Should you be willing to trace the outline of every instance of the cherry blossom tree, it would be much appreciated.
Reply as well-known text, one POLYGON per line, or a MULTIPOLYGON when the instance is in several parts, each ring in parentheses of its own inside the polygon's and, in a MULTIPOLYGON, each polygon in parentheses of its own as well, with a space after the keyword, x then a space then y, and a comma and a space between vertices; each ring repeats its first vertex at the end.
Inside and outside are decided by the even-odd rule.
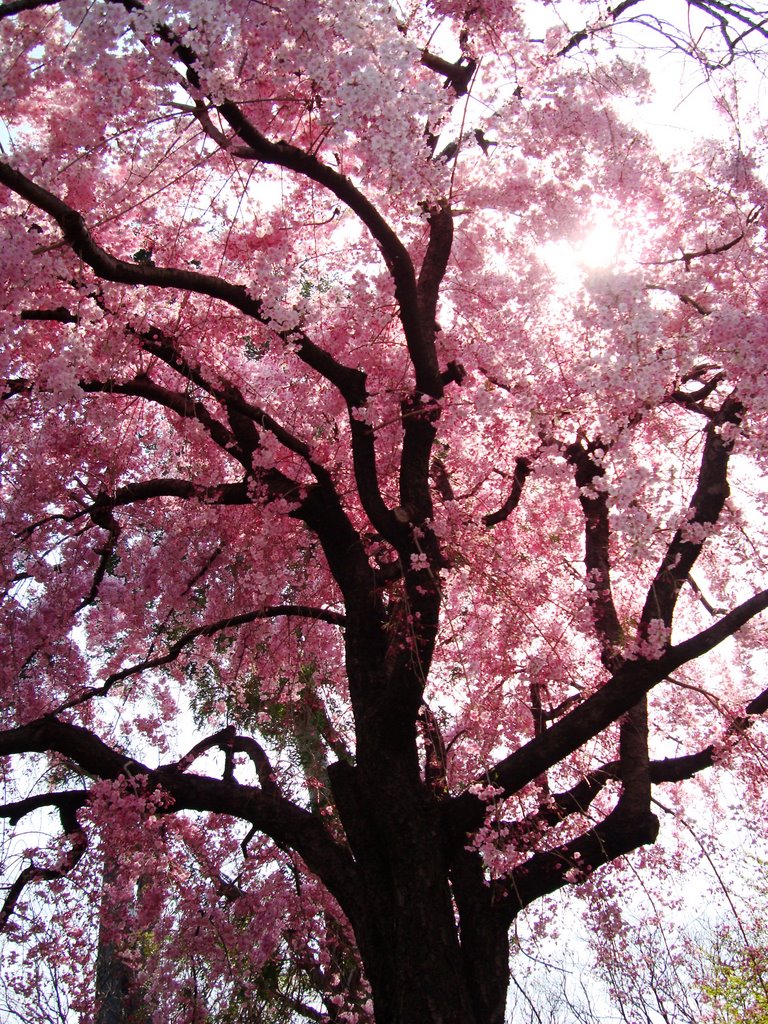
POLYGON ((756 831, 766 823, 763 787, 768 536, 764 526, 768 348, 764 136, 739 82, 757 63, 768 34, 765 13, 735 2, 576 4, 519 5, 508 0, 277 0, 8 0, 0 5, 0 195, 2 199, 2 658, 0 669, 5 888, 0 919, 8 944, 9 988, 43 1015, 57 991, 67 994, 61 1019, 170 1021, 299 1020, 393 1024, 500 1024, 506 1012, 511 926, 564 886, 583 887, 597 928, 610 926, 612 864, 630 856, 651 887, 676 868, 675 812, 728 815, 738 802, 756 831), (715 100, 710 127, 680 156, 661 150, 641 125, 653 49, 674 50, 715 100), (726 775, 740 799, 728 801, 717 787, 726 775))

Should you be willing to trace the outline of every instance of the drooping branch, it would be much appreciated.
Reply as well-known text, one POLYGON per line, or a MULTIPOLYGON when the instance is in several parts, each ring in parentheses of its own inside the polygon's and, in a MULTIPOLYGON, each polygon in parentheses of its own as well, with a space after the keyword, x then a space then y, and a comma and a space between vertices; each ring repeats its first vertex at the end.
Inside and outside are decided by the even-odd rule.
POLYGON ((236 628, 255 621, 283 616, 308 618, 344 627, 347 621, 343 614, 331 610, 301 605, 279 605, 244 613, 193 628, 184 633, 165 653, 132 665, 111 674, 100 686, 87 689, 83 693, 59 706, 55 713, 77 706, 91 699, 104 696, 117 684, 132 676, 168 665, 175 661, 184 650, 201 637, 209 637, 226 630, 236 628))
POLYGON ((327 352, 315 344, 297 326, 288 330, 275 329, 260 300, 252 298, 246 286, 233 284, 218 276, 187 270, 159 267, 146 263, 138 263, 121 260, 100 246, 92 237, 81 214, 59 198, 5 162, 0 161, 0 183, 52 217, 60 227, 65 241, 80 258, 102 279, 123 284, 181 290, 220 300, 275 331, 278 336, 291 343, 299 358, 335 386, 345 395, 356 388, 359 372, 340 363, 327 352))

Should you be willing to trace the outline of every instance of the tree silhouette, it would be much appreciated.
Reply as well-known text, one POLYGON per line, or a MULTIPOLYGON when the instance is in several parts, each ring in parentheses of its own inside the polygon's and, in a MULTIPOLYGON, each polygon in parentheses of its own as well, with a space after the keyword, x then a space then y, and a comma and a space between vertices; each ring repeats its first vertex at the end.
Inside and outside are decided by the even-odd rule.
POLYGON ((728 816, 698 779, 709 770, 734 771, 762 827, 763 612, 767 607, 764 513, 767 288, 760 122, 741 112, 738 76, 761 59, 767 17, 738 3, 688 2, 674 16, 649 0, 579 9, 585 20, 567 26, 557 3, 544 39, 521 8, 494 0, 387 3, 18 0, 2 4, 2 228, 3 658, 0 745, 8 794, 0 812, 11 825, 53 820, 48 843, 8 838, 1 926, 33 956, 70 964, 76 1014, 104 1013, 105 950, 123 964, 145 1015, 185 1021, 280 1018, 387 1024, 501 1024, 506 1008, 510 927, 524 910, 658 839, 657 788, 668 806, 695 799, 728 816), (647 33, 716 78, 723 130, 680 158, 661 154, 627 109, 649 97, 647 33), (580 245, 609 226, 618 244, 607 265, 578 267, 580 245), (53 901, 37 920, 31 911, 45 891, 53 901))

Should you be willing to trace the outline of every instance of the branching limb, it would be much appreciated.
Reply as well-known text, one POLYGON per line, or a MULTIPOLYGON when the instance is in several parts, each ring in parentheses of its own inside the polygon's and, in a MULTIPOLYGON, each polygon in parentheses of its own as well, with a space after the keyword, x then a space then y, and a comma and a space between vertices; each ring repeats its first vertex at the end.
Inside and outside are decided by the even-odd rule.
MULTIPOLYGON (((768 590, 764 590, 745 601, 705 630, 667 650, 656 660, 639 659, 626 661, 606 684, 539 736, 532 739, 477 780, 479 784, 499 787, 508 796, 517 792, 538 776, 563 760, 630 710, 655 686, 685 664, 706 654, 735 633, 751 619, 768 608, 768 590)), ((478 828, 484 819, 486 807, 482 800, 471 793, 466 792, 450 800, 446 808, 446 822, 452 842, 463 842, 466 834, 478 828)))
MULTIPOLYGON (((153 381, 148 374, 141 374, 128 382, 100 381, 82 381, 79 386, 86 393, 103 393, 139 397, 167 408, 183 418, 195 420, 201 424, 217 446, 231 452, 237 448, 233 434, 207 410, 202 402, 193 400, 183 393, 162 386, 153 381)), ((244 461, 244 457, 240 451, 240 462, 244 461)))
POLYGON ((443 392, 433 344, 425 344, 422 331, 415 272, 409 253, 397 235, 367 198, 343 175, 324 164, 315 156, 285 141, 274 143, 261 134, 245 116, 238 106, 230 101, 226 101, 217 107, 223 118, 243 141, 252 149, 254 158, 268 164, 283 167, 323 186, 355 213, 377 242, 394 284, 400 317, 416 376, 416 387, 424 393, 438 399, 443 392))
MULTIPOLYGON (((536 854, 510 874, 506 898, 508 909, 513 915, 534 899, 561 886, 582 880, 597 867, 619 855, 655 839, 656 822, 651 810, 651 785, 685 781, 715 765, 717 744, 712 744, 692 754, 651 761, 647 760, 647 732, 643 732, 642 714, 644 702, 640 702, 632 710, 624 725, 632 730, 622 738, 622 759, 593 770, 569 791, 555 795, 534 814, 520 822, 508 826, 511 835, 520 843, 529 835, 535 837, 540 824, 554 826, 573 814, 584 814, 608 781, 621 781, 623 789, 616 807, 601 824, 578 838, 549 851, 536 854), (638 754, 637 776, 628 775, 625 759, 638 754)), ((747 706, 745 717, 739 718, 729 725, 725 739, 744 733, 768 707, 768 688, 747 706)))
POLYGON ((579 500, 584 517, 585 529, 585 563, 587 571, 587 595, 600 645, 602 663, 610 670, 616 670, 621 663, 624 637, 614 604, 611 585, 610 540, 610 521, 607 492, 600 486, 605 475, 605 468, 596 458, 596 452, 603 447, 599 441, 585 446, 579 440, 565 449, 566 457, 575 470, 575 481, 579 491, 579 500))
POLYGON ((421 65, 443 76, 446 80, 446 85, 451 85, 458 98, 466 94, 477 67, 477 59, 462 56, 457 62, 451 62, 424 49, 421 54, 421 65))
POLYGON ((532 459, 523 456, 517 458, 510 492, 503 504, 498 510, 483 517, 483 522, 486 527, 490 528, 497 524, 506 520, 518 506, 525 482, 532 471, 532 459))
POLYGON ((246 400, 239 389, 233 383, 215 383, 207 379, 200 369, 189 362, 173 339, 157 327, 139 334, 144 350, 160 359, 172 369, 197 385, 220 403, 227 413, 232 433, 228 433, 223 442, 216 441, 225 449, 237 439, 243 458, 247 458, 250 469, 250 457, 260 445, 260 439, 254 425, 268 431, 288 450, 304 459, 316 476, 326 478, 322 468, 312 460, 309 446, 293 435, 261 408, 246 400))
MULTIPOLYGON (((207 813, 225 814, 252 824, 282 847, 295 849, 311 870, 320 875, 352 921, 359 919, 361 913, 357 887, 356 869, 349 853, 332 839, 326 830, 321 819, 274 792, 265 792, 260 788, 183 772, 175 763, 152 770, 108 745, 88 729, 48 716, 26 725, 0 732, 0 756, 51 752, 61 754, 88 775, 98 779, 115 780, 125 775, 143 779, 150 790, 159 787, 170 799, 163 813, 175 813, 186 810, 207 813)), ((65 829, 68 833, 76 830, 68 817, 65 829)))
MULTIPOLYGON (((610 781, 621 782, 621 761, 615 760, 590 771, 570 789, 550 796, 535 812, 516 822, 505 822, 510 833, 519 842, 524 841, 526 836, 536 836, 541 825, 555 826, 572 815, 586 813, 594 800, 610 781)), ((713 743, 691 754, 649 761, 648 766, 648 777, 652 785, 685 781, 714 766, 716 745, 713 743)), ((768 709, 768 688, 747 705, 744 716, 738 718, 727 727, 726 739, 738 733, 743 733, 750 728, 754 721, 768 709)))
MULTIPOLYGON (((452 228, 447 226, 451 214, 446 208, 435 212, 431 229, 431 253, 422 281, 421 298, 410 256, 399 238, 365 197, 343 176, 325 165, 314 156, 286 142, 271 143, 253 126, 235 104, 226 102, 219 106, 220 113, 242 139, 253 148, 255 156, 267 163, 285 167, 324 186, 356 213, 378 243, 392 278, 401 321, 415 375, 416 393, 403 403, 402 414, 404 434, 401 458, 400 507, 405 509, 405 521, 419 524, 430 518, 432 511, 428 482, 429 461, 435 434, 434 422, 437 418, 444 387, 434 342, 434 317, 432 308, 447 257, 452 228), (432 322, 425 330, 425 317, 432 322)), ((350 418, 353 434, 353 452, 357 484, 366 512, 377 530, 398 547, 398 530, 381 497, 375 472, 373 437, 370 426, 357 415, 360 406, 350 404, 350 418)))
MULTIPOLYGON (((282 796, 276 781, 276 773, 265 751, 254 738, 237 735, 235 726, 228 726, 215 734, 200 741, 183 757, 176 764, 177 771, 184 772, 201 756, 210 750, 218 747, 230 756, 237 752, 247 753, 256 770, 261 788, 265 793, 277 796, 282 796)), ((225 778, 232 778, 232 772, 225 769, 225 778)))
POLYGON ((564 886, 582 881, 597 868, 644 845, 655 842, 658 832, 658 819, 651 813, 634 816, 627 813, 619 805, 602 822, 583 834, 552 850, 535 854, 511 872, 504 886, 505 892, 501 900, 509 924, 519 912, 535 900, 564 886))
POLYGON ((39 881, 51 881, 65 876, 74 868, 85 852, 87 845, 87 839, 84 831, 77 819, 77 811, 86 800, 82 792, 50 794, 38 801, 33 798, 0 808, 0 816, 10 817, 12 821, 17 821, 32 810, 45 805, 54 806, 58 809, 63 832, 70 847, 61 857, 57 866, 47 868, 31 864, 23 870, 12 884, 0 910, 0 932, 5 928, 25 888, 29 885, 39 881))
MULTIPOLYGON (((202 402, 193 400, 185 394, 161 387, 144 374, 128 382, 86 382, 80 385, 86 391, 135 395, 164 405, 181 416, 198 420, 218 446, 238 459, 247 471, 251 470, 253 453, 260 444, 256 426, 271 432, 282 445, 302 457, 324 491, 329 504, 340 505, 330 474, 312 458, 309 447, 261 409, 245 399, 240 390, 230 383, 215 384, 206 379, 199 369, 190 364, 172 338, 157 327, 140 333, 129 329, 139 339, 143 349, 198 386, 218 401, 227 412, 231 430, 227 428, 208 411, 202 402)), ((307 339, 303 332, 293 329, 275 332, 285 341, 298 348, 301 358, 337 386, 347 403, 352 435, 352 450, 357 488, 364 508, 373 526, 383 537, 396 546, 403 541, 403 532, 384 502, 379 486, 373 430, 361 414, 368 400, 364 371, 345 368, 307 339)), ((3 398, 27 391, 28 381, 7 381, 8 389, 3 398)), ((282 492, 290 491, 287 478, 282 478, 282 492)))
MULTIPOLYGON (((417 390, 438 400, 443 394, 433 335, 424 335, 415 270, 407 249, 398 236, 378 210, 348 178, 322 162, 318 157, 284 140, 273 142, 264 136, 246 116, 237 104, 225 99, 215 108, 248 149, 237 148, 237 155, 289 170, 324 187, 355 214, 377 243, 394 284, 396 299, 409 353, 414 368, 417 390)), ((194 92, 199 93, 202 84, 195 66, 198 57, 191 48, 180 41, 166 25, 157 25, 155 29, 159 37, 172 47, 175 55, 185 66, 187 79, 194 92)), ((231 148, 232 142, 215 130, 213 140, 226 151, 231 148)))
POLYGON ((680 590, 688 577, 703 547, 708 529, 717 522, 730 491, 727 476, 729 458, 734 442, 727 429, 738 427, 743 416, 743 406, 733 395, 724 401, 720 410, 707 425, 703 450, 696 489, 689 505, 686 524, 676 532, 668 547, 648 593, 641 617, 641 630, 647 628, 652 620, 660 620, 667 629, 671 628, 675 608, 680 590))
POLYGON ((694 378, 690 376, 683 378, 679 385, 672 393, 670 397, 672 401, 692 412, 705 416, 708 420, 713 421, 717 416, 719 410, 704 404, 706 399, 711 396, 726 379, 725 371, 719 370, 709 380, 694 391, 683 391, 683 386, 694 378))

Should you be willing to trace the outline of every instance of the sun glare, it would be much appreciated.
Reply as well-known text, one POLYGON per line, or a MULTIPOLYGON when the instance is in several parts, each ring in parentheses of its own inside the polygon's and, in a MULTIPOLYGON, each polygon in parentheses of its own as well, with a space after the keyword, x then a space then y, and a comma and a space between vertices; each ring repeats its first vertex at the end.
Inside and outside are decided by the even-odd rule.
POLYGON ((582 278, 585 272, 613 267, 620 261, 623 245, 622 233, 607 217, 598 221, 594 221, 584 234, 548 243, 542 249, 544 262, 560 281, 567 283, 582 278))

